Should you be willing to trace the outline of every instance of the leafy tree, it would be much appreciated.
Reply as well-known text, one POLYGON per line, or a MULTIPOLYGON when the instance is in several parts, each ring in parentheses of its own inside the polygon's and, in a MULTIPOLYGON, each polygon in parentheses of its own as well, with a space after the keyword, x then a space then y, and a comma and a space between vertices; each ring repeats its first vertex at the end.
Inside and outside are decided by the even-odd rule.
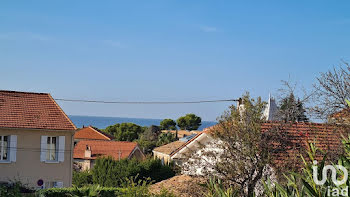
POLYGON ((222 178, 225 184, 230 185, 238 189, 239 196, 252 196, 255 188, 264 175, 263 172, 267 170, 270 163, 270 153, 274 150, 271 144, 278 141, 278 132, 273 129, 262 132, 261 127, 263 121, 262 116, 266 103, 261 101, 261 98, 251 99, 248 93, 242 97, 243 107, 239 108, 232 106, 220 119, 218 124, 211 129, 210 136, 214 138, 200 150, 192 153, 188 162, 184 162, 184 171, 190 174, 195 173, 200 169, 202 174, 206 176, 216 176, 222 178))
POLYGON ((201 118, 197 116, 194 114, 186 114, 186 115, 177 119, 177 125, 181 128, 179 129, 186 130, 197 130, 201 125, 201 118))
POLYGON ((282 120, 286 122, 308 122, 309 120, 306 115, 305 113, 306 111, 303 106, 303 103, 299 100, 301 99, 295 99, 295 97, 293 93, 289 93, 291 94, 289 96, 282 99, 280 106, 279 114, 282 120))
POLYGON ((85 185, 93 184, 92 183, 92 173, 89 171, 73 171, 72 183, 74 186, 81 187, 85 185))
POLYGON ((139 134, 143 132, 143 128, 140 126, 133 123, 123 123, 119 124, 120 123, 111 126, 108 126, 104 131, 114 136, 116 141, 133 141, 136 139, 138 139, 139 134))
POLYGON ((175 134, 171 133, 172 132, 168 132, 166 133, 161 133, 158 137, 158 141, 156 145, 159 146, 170 143, 171 142, 176 141, 176 137, 175 134))
POLYGON ((176 122, 174 120, 170 119, 165 119, 160 122, 160 126, 162 130, 176 130, 176 122))
POLYGON ((158 136, 161 132, 161 131, 160 127, 155 125, 152 125, 146 129, 145 130, 140 136, 140 140, 141 139, 149 141, 156 141, 158 137, 158 136))

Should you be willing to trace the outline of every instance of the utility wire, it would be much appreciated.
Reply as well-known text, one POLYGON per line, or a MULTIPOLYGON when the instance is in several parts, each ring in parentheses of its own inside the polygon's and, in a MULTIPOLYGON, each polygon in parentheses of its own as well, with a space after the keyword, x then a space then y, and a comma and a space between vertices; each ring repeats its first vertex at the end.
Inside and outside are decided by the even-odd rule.
POLYGON ((92 100, 74 99, 67 99, 59 98, 55 98, 56 101, 72 102, 76 102, 95 103, 114 104, 191 104, 208 103, 225 102, 229 102, 238 101, 238 99, 229 99, 213 100, 209 100, 191 101, 110 101, 92 100))

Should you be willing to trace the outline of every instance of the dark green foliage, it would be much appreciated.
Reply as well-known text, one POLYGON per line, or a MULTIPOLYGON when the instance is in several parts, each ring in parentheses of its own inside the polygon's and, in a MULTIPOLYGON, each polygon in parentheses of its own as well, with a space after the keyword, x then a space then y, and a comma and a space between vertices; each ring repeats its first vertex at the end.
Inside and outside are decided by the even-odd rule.
POLYGON ((160 122, 160 126, 162 130, 176 130, 176 122, 174 120, 170 119, 165 119, 160 122))
POLYGON ((301 99, 296 99, 293 93, 292 93, 287 97, 282 99, 280 106, 280 116, 284 122, 308 122, 309 120, 305 114, 306 111, 305 110, 303 106, 303 103, 299 100, 301 99))
POLYGON ((14 187, 9 187, 4 185, 0 185, 0 196, 18 197, 22 196, 21 195, 20 189, 19 185, 15 185, 14 187))
POLYGON ((94 167, 92 171, 93 177, 93 183, 96 184, 107 187, 116 187, 121 186, 125 179, 125 178, 138 176, 138 179, 142 179, 144 180, 148 178, 152 181, 157 182, 171 177, 175 175, 175 173, 171 167, 161 165, 161 160, 156 160, 149 158, 143 161, 138 161, 135 159, 129 160, 125 159, 118 161, 114 160, 110 157, 108 158, 103 158, 97 159, 94 167))
POLYGON ((179 129, 186 130, 197 130, 201 125, 201 118, 197 116, 194 114, 186 114, 186 115, 177 119, 177 125, 181 128, 179 129))
POLYGON ((138 139, 139 134, 143 132, 143 127, 140 126, 133 123, 123 123, 119 124, 120 123, 111 126, 108 126, 104 131, 114 136, 116 141, 133 141, 136 139, 138 139))
POLYGON ((81 196, 95 196, 108 197, 112 197, 119 196, 119 194, 125 193, 125 189, 121 188, 102 187, 94 186, 87 186, 79 188, 75 187, 71 188, 55 188, 47 189, 39 191, 39 195, 46 197, 62 197, 81 196))
POLYGON ((159 126, 151 125, 150 127, 146 128, 144 132, 140 135, 140 139, 150 141, 156 141, 158 137, 158 136, 161 132, 161 130, 159 126))
POLYGON ((35 191, 23 184, 19 181, 14 181, 8 184, 0 184, 0 196, 13 197, 20 197, 24 195, 24 194, 29 197, 34 196, 35 196, 34 193, 35 191))
POLYGON ((141 139, 135 141, 139 144, 139 145, 144 154, 148 154, 152 153, 152 150, 156 147, 157 143, 157 141, 153 141, 145 140, 141 138, 141 139))
POLYGON ((171 133, 172 132, 168 132, 166 133, 162 133, 158 136, 158 140, 156 145, 158 146, 162 146, 162 145, 170 143, 177 140, 175 134, 171 133))
POLYGON ((140 167, 139 176, 140 178, 144 178, 149 177, 152 181, 157 182, 170 178, 174 176, 175 176, 175 172, 170 165, 162 165, 161 160, 157 159, 148 159, 139 163, 140 167))
POLYGON ((78 187, 82 187, 82 186, 91 184, 93 183, 92 180, 92 172, 88 171, 80 171, 82 172, 77 171, 73 171, 72 184, 78 187))
POLYGON ((131 177, 124 180, 122 187, 117 188, 109 187, 101 187, 97 185, 93 185, 77 188, 79 187, 67 188, 54 188, 42 190, 39 191, 38 194, 41 197, 88 197, 86 196, 93 197, 114 197, 118 196, 123 197, 175 197, 173 194, 163 189, 160 194, 154 194, 150 193, 149 189, 149 185, 150 185, 149 181, 143 180, 137 180, 131 177))

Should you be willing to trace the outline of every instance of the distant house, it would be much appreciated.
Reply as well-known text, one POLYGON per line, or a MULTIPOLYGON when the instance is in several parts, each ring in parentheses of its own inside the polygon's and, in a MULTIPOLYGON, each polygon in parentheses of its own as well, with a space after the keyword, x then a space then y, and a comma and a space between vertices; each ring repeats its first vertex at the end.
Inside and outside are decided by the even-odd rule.
POLYGON ((167 164, 171 162, 171 155, 184 145, 187 142, 181 141, 176 141, 156 148, 152 151, 154 156, 154 158, 160 159, 161 160, 163 164, 167 164))
POLYGON ((83 140, 113 140, 114 138, 115 137, 111 135, 101 131, 98 129, 94 127, 90 126, 86 127, 85 127, 77 131, 74 136, 74 140, 75 144, 80 141, 83 140))
POLYGON ((201 132, 202 131, 195 131, 179 130, 163 130, 160 132, 165 133, 166 133, 170 132, 174 134, 175 136, 177 132, 177 137, 180 138, 181 138, 195 134, 197 134, 201 132))
POLYGON ((76 127, 50 95, 46 93, 37 93, 10 91, 6 91, 0 90, 0 182, 19 181, 33 188, 68 187, 72 185, 72 158, 73 138, 76 127))
POLYGON ((140 149, 137 143, 133 142, 115 141, 111 141, 105 140, 107 141, 97 140, 80 140, 74 148, 74 156, 73 154, 74 162, 81 166, 81 170, 89 170, 94 166, 96 158, 110 156, 117 160, 128 158, 129 159, 135 158, 140 160, 144 159, 144 155, 140 149))

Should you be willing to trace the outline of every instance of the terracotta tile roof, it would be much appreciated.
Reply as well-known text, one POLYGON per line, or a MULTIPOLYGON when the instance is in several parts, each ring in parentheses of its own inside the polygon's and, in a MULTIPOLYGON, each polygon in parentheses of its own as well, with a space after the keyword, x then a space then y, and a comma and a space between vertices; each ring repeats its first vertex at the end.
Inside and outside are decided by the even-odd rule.
MULTIPOLYGON (((296 167, 298 167, 297 164, 300 164, 300 155, 304 155, 306 157, 305 153, 307 152, 309 143, 314 143, 316 147, 331 154, 339 154, 342 146, 341 139, 342 141, 342 135, 346 136, 345 134, 350 132, 338 126, 340 125, 321 123, 306 123, 302 122, 292 123, 270 122, 264 122, 261 127, 262 133, 270 129, 275 129, 279 132, 281 137, 284 142, 282 143, 278 142, 271 144, 274 148, 273 158, 274 162, 277 166, 284 166, 287 164, 292 164, 296 167)), ((203 132, 209 134, 215 129, 219 129, 218 125, 216 125, 203 130, 203 132)), ((316 160, 323 160, 323 154, 318 154, 316 160)))
POLYGON ((169 155, 170 155, 175 151, 181 147, 181 146, 185 144, 185 142, 181 141, 174 141, 176 142, 172 142, 168 144, 155 148, 154 151, 162 153, 169 155))
MULTIPOLYGON (((295 161, 296 158, 299 163, 300 159, 299 157, 301 154, 305 156, 305 154, 308 149, 308 144, 313 143, 320 149, 329 153, 338 154, 342 146, 341 142, 342 136, 346 131, 335 125, 330 124, 316 123, 293 123, 282 126, 278 123, 269 122, 262 125, 262 130, 263 132, 274 127, 278 129, 277 131, 281 132, 283 136, 287 143, 284 144, 284 147, 281 147, 281 144, 275 144, 272 146, 276 147, 276 151, 274 154, 274 160, 277 165, 295 161)), ((319 154, 321 155, 317 155, 317 160, 322 160, 324 154, 319 154)))
POLYGON ((73 157, 75 159, 95 159, 100 156, 111 156, 115 159, 121 159, 128 158, 133 151, 139 145, 135 142, 113 141, 91 140, 83 140, 78 142, 74 148, 74 152, 73 157), (85 158, 85 150, 88 145, 91 149, 91 153, 92 151, 91 157, 87 158, 85 158))
POLYGON ((98 129, 91 126, 80 129, 76 132, 74 136, 75 139, 96 140, 110 140, 114 139, 114 137, 110 135, 99 130, 98 129))
POLYGON ((20 128, 41 129, 64 130, 74 130, 77 128, 75 126, 51 96, 50 94, 46 93, 39 93, 23 92, 0 90, 0 127, 7 128, 20 128))

